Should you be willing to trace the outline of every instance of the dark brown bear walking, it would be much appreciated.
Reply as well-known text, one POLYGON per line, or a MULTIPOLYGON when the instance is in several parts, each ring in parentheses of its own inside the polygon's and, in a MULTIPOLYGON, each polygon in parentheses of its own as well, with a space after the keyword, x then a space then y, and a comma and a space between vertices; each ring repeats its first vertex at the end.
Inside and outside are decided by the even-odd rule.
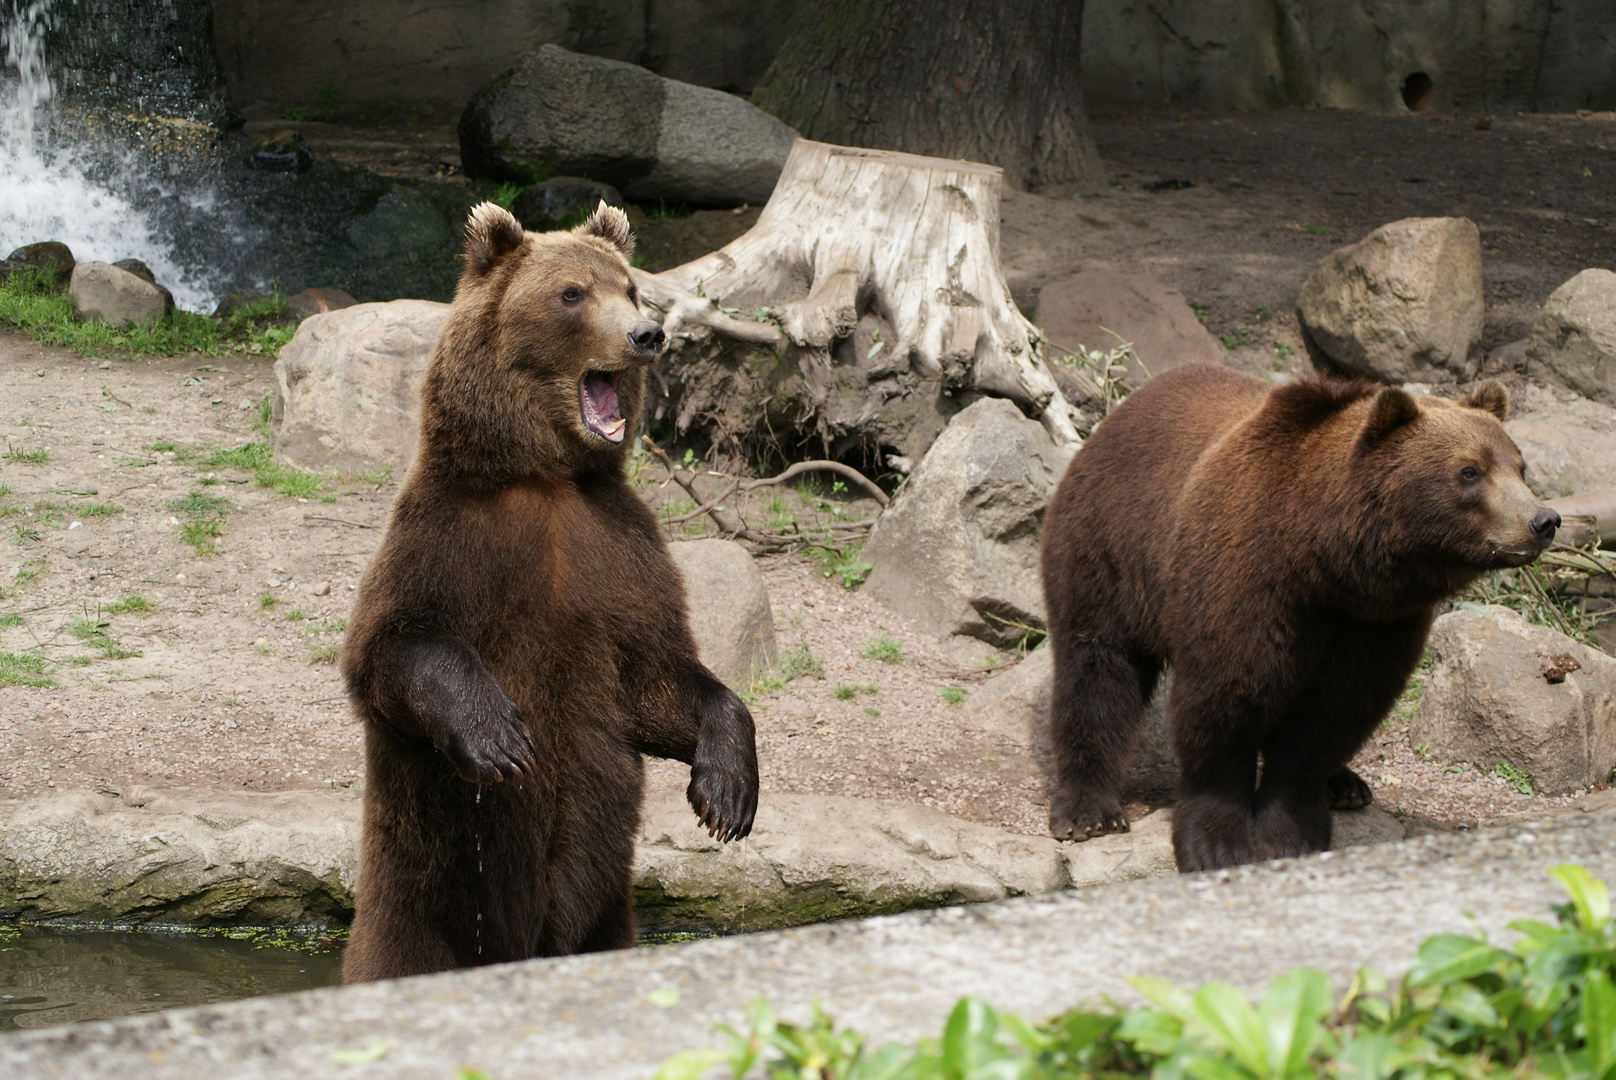
POLYGON ((642 401, 642 373, 661 347, 663 331, 640 314, 627 260, 634 246, 625 215, 605 205, 572 233, 526 234, 508 212, 484 202, 467 222, 464 272, 422 389, 420 446, 379 549, 363 577, 342 661, 349 691, 366 729, 366 793, 357 912, 343 968, 348 983, 634 944, 630 865, 642 794, 642 753, 692 763, 688 800, 709 830, 727 840, 749 834, 759 789, 752 720, 745 706, 697 660, 681 584, 652 515, 627 484, 622 469, 642 401))
POLYGON ((1331 844, 1330 806, 1366 806, 1371 792, 1346 765, 1394 703, 1421 655, 1436 603, 1487 570, 1528 564, 1551 542, 1560 517, 1539 504, 1523 481, 1521 456, 1502 427, 1508 400, 1500 385, 1487 381, 1456 403, 1362 383, 1311 381, 1275 388, 1259 379, 1210 365, 1188 365, 1151 380, 1109 416, 1076 456, 1051 501, 1043 538, 1043 573, 1055 667, 1051 730, 1057 765, 1050 828, 1061 839, 1127 830, 1120 789, 1144 709, 1165 663, 1175 670, 1168 712, 1180 769, 1173 833, 1176 863, 1183 872, 1323 850, 1331 844))

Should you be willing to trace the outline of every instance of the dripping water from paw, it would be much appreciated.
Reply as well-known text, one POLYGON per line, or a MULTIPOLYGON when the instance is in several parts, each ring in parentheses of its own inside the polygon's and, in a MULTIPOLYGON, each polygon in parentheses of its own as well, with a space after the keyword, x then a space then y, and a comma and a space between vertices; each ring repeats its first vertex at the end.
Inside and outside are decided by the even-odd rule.
POLYGON ((478 784, 474 802, 474 835, 478 876, 474 889, 476 921, 475 931, 476 939, 476 953, 480 957, 483 951, 481 940, 482 922, 482 913, 480 909, 482 890, 483 858, 482 860, 480 829, 480 813, 476 808, 480 808, 481 794, 481 785, 478 784))

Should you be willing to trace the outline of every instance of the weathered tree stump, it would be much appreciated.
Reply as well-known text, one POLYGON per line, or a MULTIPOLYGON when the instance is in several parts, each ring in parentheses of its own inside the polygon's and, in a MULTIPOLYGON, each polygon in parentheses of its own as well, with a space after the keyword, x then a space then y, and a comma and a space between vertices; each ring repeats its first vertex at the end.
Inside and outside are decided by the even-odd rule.
POLYGON ((670 342, 650 390, 653 426, 742 460, 812 456, 881 464, 893 453, 917 462, 951 416, 981 395, 1005 397, 1043 424, 1057 442, 1076 441, 1075 414, 1043 362, 1040 332, 1016 309, 998 263, 1000 169, 986 165, 798 140, 755 227, 717 252, 657 275, 636 273, 643 300, 661 317, 670 342))

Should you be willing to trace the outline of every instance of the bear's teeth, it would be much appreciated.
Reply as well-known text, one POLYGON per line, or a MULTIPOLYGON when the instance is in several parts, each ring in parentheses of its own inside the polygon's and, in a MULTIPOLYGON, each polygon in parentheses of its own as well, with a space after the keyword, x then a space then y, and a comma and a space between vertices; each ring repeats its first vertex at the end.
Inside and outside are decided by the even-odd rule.
POLYGON ((602 426, 602 431, 608 438, 613 437, 620 433, 624 427, 626 421, 622 418, 618 418, 602 426))

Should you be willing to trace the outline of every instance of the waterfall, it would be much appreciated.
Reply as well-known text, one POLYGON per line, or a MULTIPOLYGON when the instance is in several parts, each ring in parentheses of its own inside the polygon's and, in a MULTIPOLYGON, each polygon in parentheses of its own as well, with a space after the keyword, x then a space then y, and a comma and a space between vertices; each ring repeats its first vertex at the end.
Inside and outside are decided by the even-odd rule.
POLYGON ((6 62, 0 74, 0 257, 19 246, 49 240, 65 242, 79 261, 140 258, 173 294, 179 307, 200 311, 211 310, 221 290, 219 268, 183 264, 152 218, 153 206, 177 203, 192 215, 209 213, 217 199, 207 182, 176 178, 127 148, 108 145, 67 145, 51 125, 54 88, 45 53, 45 34, 52 24, 52 0, 17 0, 0 20, 0 42, 6 62))

